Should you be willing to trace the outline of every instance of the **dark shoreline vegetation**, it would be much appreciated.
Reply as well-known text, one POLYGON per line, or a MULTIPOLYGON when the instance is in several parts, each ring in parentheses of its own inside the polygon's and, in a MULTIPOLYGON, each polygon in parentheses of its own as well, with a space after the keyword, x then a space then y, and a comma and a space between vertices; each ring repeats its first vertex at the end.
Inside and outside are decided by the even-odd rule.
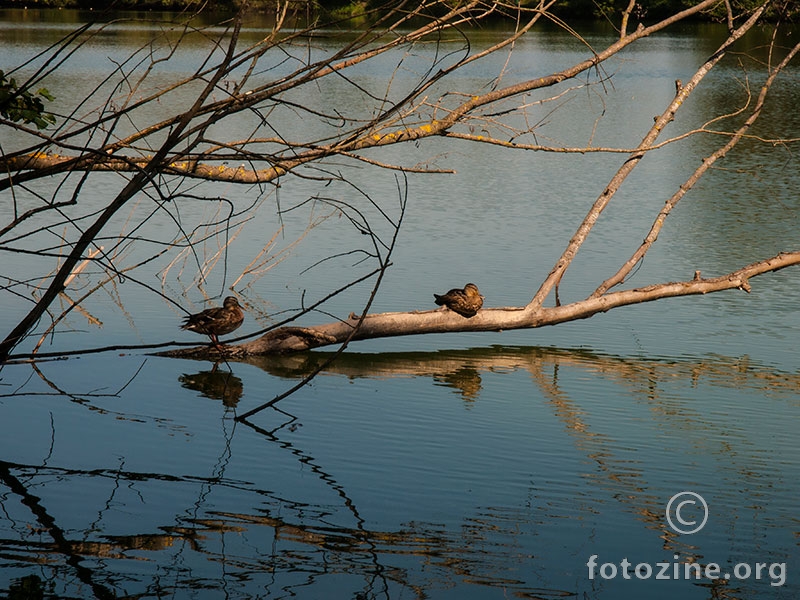
MULTIPOLYGON (((251 11, 267 14, 274 12, 277 5, 276 0, 213 0, 205 4, 197 0, 115 0, 110 3, 106 0, 0 0, 0 8, 33 9, 73 9, 97 12, 126 11, 149 11, 182 12, 202 9, 205 13, 234 13, 246 3, 251 11)), ((562 18, 596 19, 613 18, 622 13, 628 6, 628 0, 563 0, 550 12, 562 18)), ((300 14, 328 14, 340 18, 363 16, 363 12, 393 6, 379 0, 318 0, 314 2, 295 0, 296 12, 300 14)), ((644 0, 636 5, 632 16, 638 21, 647 22, 681 10, 690 4, 683 0, 644 0)), ((776 3, 772 17, 800 18, 800 2, 776 3)), ((700 19, 723 22, 726 18, 725 3, 721 0, 716 9, 704 15, 700 19)), ((733 0, 731 4, 735 10, 750 10, 756 7, 756 0, 733 0)), ((533 0, 521 0, 521 6, 534 7, 539 3, 533 0)))

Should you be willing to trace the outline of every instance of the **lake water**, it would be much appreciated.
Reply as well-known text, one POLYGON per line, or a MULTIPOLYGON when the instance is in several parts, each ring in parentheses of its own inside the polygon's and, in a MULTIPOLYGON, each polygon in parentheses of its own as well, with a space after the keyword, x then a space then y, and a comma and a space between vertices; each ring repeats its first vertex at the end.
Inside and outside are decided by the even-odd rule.
MULTIPOLYGON (((147 349, 106 352, 63 360, 6 365, 0 373, 0 593, 16 598, 375 598, 786 599, 799 597, 800 393, 799 313, 800 271, 788 269, 751 280, 752 293, 733 291, 619 309, 587 320, 538 330, 418 336, 355 343, 309 385, 245 423, 233 419, 290 388, 330 355, 323 352, 218 365, 152 356, 147 349), (666 516, 671 497, 693 491, 708 504, 706 525, 694 534, 678 534, 666 516), (686 579, 685 569, 700 568, 707 577, 686 579)), ((518 152, 438 139, 369 156, 409 165, 429 161, 456 174, 409 175, 407 212, 390 268, 371 312, 433 308, 431 294, 474 280, 491 306, 525 305, 548 273, 588 208, 625 159, 625 154, 560 155, 518 152)), ((241 334, 269 325, 373 267, 351 254, 313 266, 325 257, 365 245, 336 214, 292 246, 312 218, 332 211, 285 210, 317 195, 356 202, 362 190, 398 215, 396 174, 341 160, 329 162, 359 188, 287 176, 279 191, 207 185, 193 192, 219 196, 243 207, 263 199, 256 218, 244 224, 225 265, 210 272, 206 289, 215 302, 282 225, 271 252, 292 251, 263 277, 244 278, 235 290, 249 311, 241 334)), ((718 275, 800 245, 797 153, 747 141, 681 202, 629 286, 718 275)), ((693 25, 660 34, 605 65, 606 85, 577 90, 529 112, 541 121, 540 142, 584 145, 598 115, 594 145, 634 146, 673 97, 675 79, 687 80, 725 34, 717 27, 693 25)), ((102 324, 72 314, 41 351, 201 340, 177 329, 182 313, 135 281, 162 289, 188 311, 204 307, 191 259, 162 274, 173 254, 88 297, 84 308, 102 324)), ((561 302, 577 300, 589 293, 637 247, 658 208, 690 174, 716 139, 697 137, 649 156, 615 198, 561 284, 561 302)), ((448 90, 480 90, 505 66, 504 83, 546 74, 584 57, 584 47, 557 30, 538 30, 519 41, 510 60, 498 55, 445 82, 448 90)), ((94 40, 46 82, 62 112, 77 104, 112 65, 140 45, 150 27, 129 22, 94 40)), ((3 66, 21 64, 75 26, 76 14, 0 11, 3 66)), ((735 55, 706 79, 666 132, 675 135, 742 104, 744 75, 735 55)), ((755 133, 800 138, 800 82, 796 66, 781 80, 755 133)), ((397 71, 398 56, 388 56, 355 72, 361 89, 384 92, 391 73, 397 94, 431 58, 435 47, 421 48, 397 71)), ((2 329, 7 333, 30 305, 7 282, 51 269, 3 248, 2 329)), ((323 323, 363 306, 368 288, 360 285, 302 321, 323 323)), ((148 207, 144 201, 108 231, 119 265, 133 264, 153 250, 121 246, 112 233, 148 207)), ((116 191, 120 179, 102 175, 89 182, 81 198, 91 211, 116 191)), ((178 55, 157 81, 193 71, 208 48, 199 44, 178 55)), ((341 85, 307 101, 356 107, 351 86, 341 85)), ((299 136, 315 125, 278 111, 270 125, 299 136)), ((181 219, 206 218, 218 208, 184 200, 181 219)), ((586 40, 600 48, 612 39, 610 30, 586 30, 586 40)), ((473 48, 490 45, 502 31, 474 31, 473 48)), ((158 222, 141 237, 170 238, 170 223, 158 222)), ((701 522, 699 504, 684 504, 678 517, 701 522)), ((8 194, 0 200, 4 226, 12 212, 8 194)), ((17 349, 28 352, 50 321, 17 349)), ((76 295, 91 283, 92 272, 77 281, 76 295)), ((754 90, 762 76, 746 63, 754 90)), ((332 53, 335 36, 314 51, 332 53)), ((1 135, 4 152, 19 140, 1 135)), ((754 48, 762 41, 756 34, 743 47, 754 48)))

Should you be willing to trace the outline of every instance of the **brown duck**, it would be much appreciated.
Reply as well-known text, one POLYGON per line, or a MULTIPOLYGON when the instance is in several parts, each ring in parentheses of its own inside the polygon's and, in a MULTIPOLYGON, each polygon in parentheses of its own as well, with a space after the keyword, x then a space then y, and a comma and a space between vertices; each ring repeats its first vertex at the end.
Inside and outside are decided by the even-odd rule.
POLYGON ((208 335, 215 346, 219 346, 218 336, 228 334, 240 327, 244 319, 244 315, 236 297, 229 296, 224 299, 223 307, 210 308, 198 313, 187 316, 181 329, 192 331, 201 334, 208 335))
POLYGON ((468 283, 463 289, 453 288, 443 295, 434 294, 436 304, 440 306, 445 306, 451 310, 467 318, 475 316, 482 306, 484 297, 480 293, 476 285, 472 283, 468 283))

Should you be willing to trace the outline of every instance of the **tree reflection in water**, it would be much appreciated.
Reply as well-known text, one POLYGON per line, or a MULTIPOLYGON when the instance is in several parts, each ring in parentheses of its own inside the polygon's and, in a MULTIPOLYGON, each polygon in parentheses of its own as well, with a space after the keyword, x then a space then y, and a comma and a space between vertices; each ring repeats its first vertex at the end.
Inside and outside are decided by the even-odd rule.
MULTIPOLYGON (((11 577, 5 589, 11 598, 58 597, 191 597, 202 591, 232 597, 320 596, 319 586, 353 597, 431 597, 431 589, 496 589, 512 598, 558 598, 575 596, 575 588, 548 587, 547 557, 520 554, 520 536, 536 535, 537 519, 546 519, 553 507, 479 507, 456 528, 434 522, 413 521, 391 530, 377 528, 362 517, 356 502, 320 459, 287 439, 285 434, 298 424, 296 416, 275 407, 280 423, 268 430, 253 422, 236 423, 231 415, 246 392, 245 381, 232 373, 239 367, 235 362, 179 377, 180 386, 224 403, 224 447, 209 476, 177 475, 153 465, 152 471, 102 468, 70 468, 49 465, 49 456, 40 465, 0 461, 1 505, 5 517, 0 544, 0 569, 11 577), (290 458, 297 468, 333 492, 338 501, 319 502, 302 495, 288 497, 280 485, 226 476, 240 426, 290 458), (113 509, 128 514, 127 529, 138 527, 136 497, 145 505, 160 494, 163 520, 156 526, 143 519, 142 529, 133 535, 105 514, 113 509), (103 506, 90 523, 59 509, 59 492, 67 487, 85 490, 87 504, 103 506), (185 486, 196 490, 193 504, 170 506, 169 498, 185 486)), ((797 401, 800 375, 775 372, 747 364, 746 360, 716 358, 698 362, 627 359, 569 350, 498 347, 478 350, 393 354, 344 354, 325 372, 353 379, 429 378, 462 398, 467 409, 479 403, 486 375, 526 371, 564 432, 593 469, 585 475, 593 486, 608 490, 628 514, 662 539, 664 552, 679 554, 683 562, 704 562, 702 550, 675 536, 663 521, 663 498, 651 489, 655 475, 644 465, 617 454, 622 441, 593 428, 590 417, 593 410, 561 384, 561 371, 572 368, 631 392, 662 428, 683 433, 695 431, 702 437, 724 434, 724 426, 703 408, 676 403, 661 390, 677 383, 695 387, 705 380, 717 386, 797 401)), ((328 358, 327 352, 247 360, 276 378, 301 378, 328 358)), ((741 480, 757 488, 761 474, 733 446, 725 458, 741 480)), ((744 598, 744 591, 717 583, 709 587, 710 598, 744 598)), ((116 420, 142 417, 97 408, 90 395, 69 397, 116 420)), ((577 572, 575 582, 586 578, 577 572)))

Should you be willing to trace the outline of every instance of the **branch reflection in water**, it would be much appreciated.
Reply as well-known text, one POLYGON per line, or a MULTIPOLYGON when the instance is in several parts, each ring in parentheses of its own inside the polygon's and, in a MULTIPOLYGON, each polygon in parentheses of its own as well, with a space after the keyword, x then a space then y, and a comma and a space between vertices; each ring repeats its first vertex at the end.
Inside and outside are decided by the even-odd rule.
MULTIPOLYGON (((108 597, 130 594, 148 598, 170 593, 182 597, 200 589, 223 591, 235 597, 265 593, 279 597, 315 593, 319 586, 365 597, 425 596, 432 587, 459 588, 467 598, 488 586, 524 598, 560 598, 587 588, 583 572, 553 573, 543 529, 550 518, 571 515, 578 521, 588 518, 578 508, 565 512, 558 502, 587 502, 587 498, 538 498, 540 483, 530 482, 530 506, 476 504, 457 527, 431 519, 408 521, 390 529, 378 526, 373 505, 343 482, 334 458, 314 453, 291 435, 304 420, 288 412, 297 406, 291 397, 272 410, 278 423, 267 429, 264 416, 239 424, 231 417, 240 404, 264 400, 247 396, 247 387, 256 382, 247 364, 281 379, 300 379, 328 358, 328 353, 306 353, 292 356, 247 359, 246 365, 233 362, 178 377, 181 387, 222 402, 225 412, 221 421, 224 448, 194 465, 194 473, 211 468, 210 475, 176 474, 168 468, 128 469, 122 456, 116 469, 52 466, 50 454, 41 464, 0 461, 0 480, 5 489, 0 499, 7 520, 0 541, 0 568, 15 576, 8 589, 35 584, 57 594, 108 597), (248 468, 229 475, 230 464, 254 454, 274 463, 282 454, 285 479, 295 478, 296 488, 248 468), (101 506, 93 518, 80 523, 80 512, 66 513, 59 502, 63 493, 83 495, 86 504, 101 506), (326 496, 311 488, 320 485, 334 494, 326 496), (144 510, 140 525, 129 517, 144 510), (118 510, 128 516, 122 521, 112 514, 118 510), (541 536, 534 544, 522 538, 541 536)), ((352 381, 430 378, 435 386, 450 388, 468 411, 480 409, 486 387, 505 375, 527 373, 548 411, 587 466, 580 476, 618 502, 616 509, 632 517, 640 529, 657 535, 666 554, 680 554, 682 562, 706 561, 708 553, 669 532, 664 521, 659 469, 648 464, 647 457, 632 461, 625 447, 631 443, 596 425, 602 405, 574 392, 574 371, 592 382, 607 381, 645 410, 656 426, 698 448, 708 439, 726 438, 728 446, 715 448, 740 485, 753 489, 781 482, 765 482, 756 454, 747 451, 748 439, 703 403, 684 402, 663 390, 712 384, 718 389, 745 390, 797 406, 800 376, 749 365, 746 360, 717 357, 699 361, 625 359, 582 351, 521 347, 495 347, 461 351, 341 355, 321 376, 344 376, 352 381)), ((88 396, 80 403, 105 419, 124 420, 124 410, 106 411, 88 396)), ((174 416, 166 428, 174 438, 182 429, 174 416)), ((595 531, 589 526, 582 544, 588 545, 595 531)), ((743 597, 732 591, 717 597, 743 597)))

